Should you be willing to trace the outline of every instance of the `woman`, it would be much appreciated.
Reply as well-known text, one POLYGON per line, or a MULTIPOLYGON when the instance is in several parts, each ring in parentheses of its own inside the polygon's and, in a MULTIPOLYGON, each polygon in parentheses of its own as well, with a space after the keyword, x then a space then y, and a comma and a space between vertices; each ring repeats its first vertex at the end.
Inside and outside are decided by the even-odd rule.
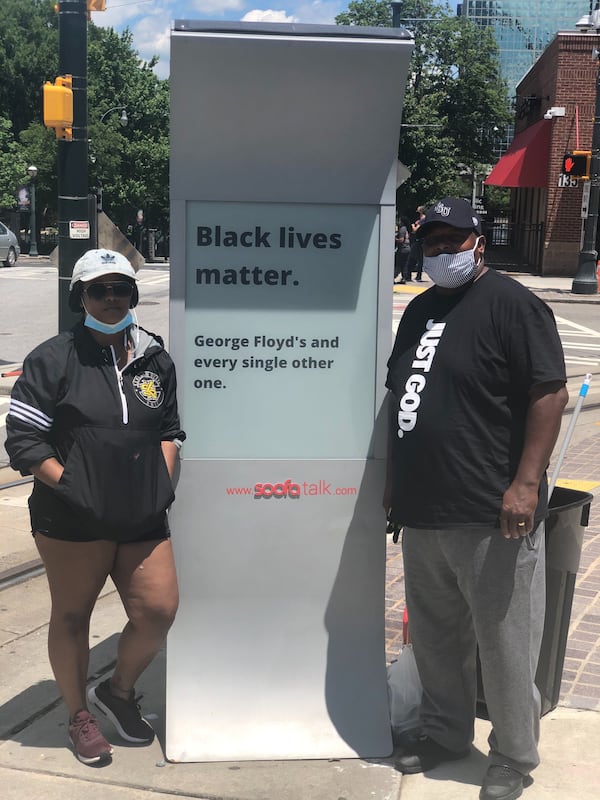
POLYGON ((46 569, 52 603, 48 643, 50 663, 69 714, 69 735, 77 758, 87 765, 110 761, 112 750, 89 711, 86 697, 90 617, 99 594, 109 574, 121 597, 128 621, 119 639, 116 667, 111 678, 90 689, 88 699, 113 722, 122 738, 142 745, 152 742, 155 733, 141 714, 135 698, 135 682, 157 653, 173 621, 178 606, 178 591, 166 511, 174 499, 171 481, 179 447, 184 439, 177 412, 175 367, 159 339, 136 325, 132 310, 139 301, 135 273, 126 257, 109 250, 90 250, 76 262, 70 285, 69 307, 84 314, 73 330, 49 339, 31 352, 13 389, 7 422, 7 448, 13 468, 34 476, 34 487, 29 502, 33 536, 46 569))

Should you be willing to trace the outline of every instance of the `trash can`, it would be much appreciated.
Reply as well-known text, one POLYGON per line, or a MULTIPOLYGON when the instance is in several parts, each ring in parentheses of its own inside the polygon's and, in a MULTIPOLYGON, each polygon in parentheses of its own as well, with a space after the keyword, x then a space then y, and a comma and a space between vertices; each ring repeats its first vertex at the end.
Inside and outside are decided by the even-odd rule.
POLYGON ((550 513, 546 523, 546 612, 543 636, 536 678, 536 682, 542 698, 542 715, 554 709, 558 703, 576 578, 579 565, 585 528, 588 524, 590 508, 594 496, 590 493, 555 486, 550 501, 550 513))
MULTIPOLYGON (((591 493, 555 486, 549 504, 549 515, 546 521, 546 609, 543 636, 535 682, 541 694, 541 715, 546 714, 558 705, 576 577, 579 565, 585 528, 588 524, 590 508, 593 497, 591 493)), ((477 696, 478 704, 478 715, 487 718, 487 711, 481 677, 479 658, 477 658, 478 686, 477 696)))

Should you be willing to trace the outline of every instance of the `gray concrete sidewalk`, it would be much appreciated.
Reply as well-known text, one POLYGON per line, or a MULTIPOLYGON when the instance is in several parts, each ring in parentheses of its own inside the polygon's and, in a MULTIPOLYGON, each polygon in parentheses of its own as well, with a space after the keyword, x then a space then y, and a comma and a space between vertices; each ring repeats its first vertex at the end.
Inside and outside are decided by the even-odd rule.
MULTIPOLYGON (((231 800, 394 800, 461 800, 476 799, 485 769, 486 740, 490 724, 478 719, 475 744, 469 759, 442 766, 426 775, 402 776, 394 769, 393 758, 372 759, 184 764, 167 763, 164 758, 164 701, 165 655, 164 649, 139 681, 138 690, 143 694, 142 707, 156 729, 159 737, 148 747, 128 746, 117 737, 109 724, 100 722, 114 749, 113 763, 103 768, 86 767, 74 758, 67 741, 66 714, 53 681, 45 650, 47 599, 44 576, 1 593, 3 643, 0 647, 0 670, 4 678, 0 690, 0 777, 3 799, 78 800, 82 798, 142 800, 154 796, 231 800)), ((542 765, 534 774, 535 782, 525 793, 526 800, 583 800, 600 797, 600 775, 594 759, 600 742, 600 713, 559 707, 542 720, 542 765)), ((115 591, 110 583, 105 589, 94 614, 91 635, 93 645, 90 668, 92 680, 97 680, 111 668, 117 633, 125 618, 115 591)), ((198 664, 198 680, 202 680, 202 665, 198 664)))
MULTIPOLYGON (((8 640, 0 648, 0 669, 3 675, 2 704, 0 708, 0 777, 3 799, 43 798, 47 800, 78 800, 85 795, 90 798, 140 800, 159 794, 168 798, 202 798, 206 800, 379 800, 459 800, 476 799, 485 769, 486 740, 490 723, 477 720, 475 746, 469 759, 440 767, 426 775, 402 776, 393 768, 393 759, 172 764, 164 760, 164 694, 165 652, 161 652, 139 682, 138 689, 143 693, 142 708, 157 729, 158 739, 148 747, 127 746, 104 721, 100 723, 115 749, 112 763, 100 769, 83 766, 73 756, 67 742, 66 714, 52 678, 45 651, 45 580, 43 576, 27 584, 29 622, 12 620, 13 632, 30 627, 20 643, 8 640)), ((542 766, 534 773, 535 783, 525 791, 526 800, 584 800, 600 797, 600 776, 594 755, 600 745, 600 716, 597 712, 558 708, 542 720, 542 766)), ((96 681, 111 667, 118 629, 124 618, 115 591, 108 585, 95 611, 91 636, 93 646, 90 673, 96 681)), ((2 594, 3 608, 17 605, 22 615, 23 588, 13 587, 2 594)), ((202 680, 202 665, 198 664, 198 680, 202 680)))

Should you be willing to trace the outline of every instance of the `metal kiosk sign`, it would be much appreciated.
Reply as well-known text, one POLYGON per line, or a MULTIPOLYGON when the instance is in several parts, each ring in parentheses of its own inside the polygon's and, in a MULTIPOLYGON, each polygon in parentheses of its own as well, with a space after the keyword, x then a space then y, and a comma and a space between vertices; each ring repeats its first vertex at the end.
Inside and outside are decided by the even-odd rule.
POLYGON ((240 23, 218 24, 176 21, 171 40, 171 351, 178 365, 179 395, 186 433, 177 501, 171 515, 182 601, 168 644, 166 756, 172 761, 199 761, 383 756, 391 752, 384 640, 385 522, 381 507, 385 457, 384 390, 385 366, 391 347, 391 299, 397 153, 403 93, 413 43, 404 30, 240 23))

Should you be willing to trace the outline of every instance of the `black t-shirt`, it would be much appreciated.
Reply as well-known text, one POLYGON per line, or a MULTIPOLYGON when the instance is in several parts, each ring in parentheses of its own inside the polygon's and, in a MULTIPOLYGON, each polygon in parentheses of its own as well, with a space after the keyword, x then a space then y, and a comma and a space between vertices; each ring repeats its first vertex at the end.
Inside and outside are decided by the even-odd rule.
MULTIPOLYGON (((516 473, 522 449, 530 389, 537 384, 566 380, 563 352, 551 309, 529 290, 490 269, 460 293, 442 294, 434 287, 412 300, 404 313, 388 365, 387 387, 393 392, 397 406, 397 435, 393 437, 394 481, 392 499, 392 517, 395 522, 417 528, 449 528, 471 526, 498 526, 503 495, 516 473)), ((536 522, 547 516, 547 484, 545 478, 541 481, 536 522)))

